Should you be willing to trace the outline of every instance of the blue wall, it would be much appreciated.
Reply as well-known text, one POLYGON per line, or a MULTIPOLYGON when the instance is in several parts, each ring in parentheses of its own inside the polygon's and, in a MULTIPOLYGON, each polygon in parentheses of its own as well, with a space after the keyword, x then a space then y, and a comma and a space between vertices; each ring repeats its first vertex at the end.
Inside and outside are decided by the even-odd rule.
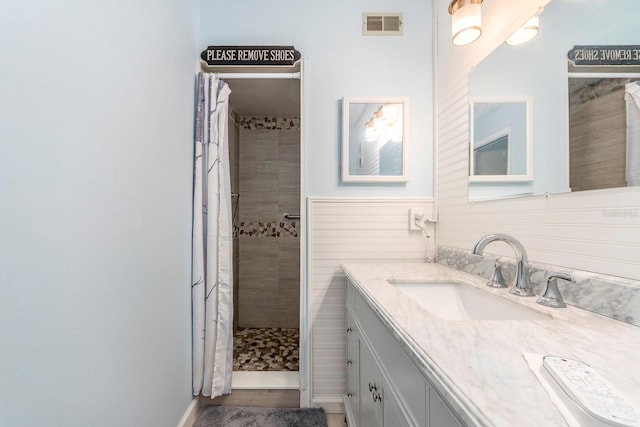
POLYGON ((0 426, 175 426, 191 399, 190 280, 190 251, 193 83, 197 45, 197 4, 195 0, 15 1, 2 1, 0 20, 0 286, 0 426))
POLYGON ((433 194, 432 9, 430 1, 331 1, 315 4, 285 0, 271 4, 256 0, 218 3, 211 0, 103 1, 86 2, 74 0, 14 2, 2 0, 0 43, 0 275, 0 424, 19 426, 44 425, 84 426, 175 425, 191 399, 190 293, 189 288, 191 208, 193 79, 198 53, 208 44, 295 44, 305 58, 306 193, 313 196, 429 196, 433 194), (409 184, 403 185, 340 185, 340 99, 344 96, 377 96, 408 96, 410 100, 409 184), (363 11, 404 12, 404 37, 362 37, 361 16, 363 11))
POLYGON ((328 0, 317 4, 297 0, 224 2, 201 0, 200 24, 201 28, 200 51, 208 45, 250 45, 255 44, 294 45, 302 54, 305 64, 304 104, 305 174, 306 196, 328 197, 337 196, 428 197, 433 195, 433 111, 432 32, 433 26, 432 1, 388 0, 328 0), (344 184, 340 183, 340 156, 341 120, 340 99, 345 96, 406 96, 410 98, 410 120, 408 162, 409 180, 407 184, 380 185, 344 184), (362 36, 362 12, 402 12, 404 16, 404 36, 362 36))

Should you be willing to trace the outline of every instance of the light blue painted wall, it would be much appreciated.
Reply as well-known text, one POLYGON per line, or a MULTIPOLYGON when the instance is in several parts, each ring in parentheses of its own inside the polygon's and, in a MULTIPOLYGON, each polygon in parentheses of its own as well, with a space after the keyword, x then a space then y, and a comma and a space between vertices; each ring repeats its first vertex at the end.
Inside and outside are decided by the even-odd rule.
POLYGON ((0 426, 175 426, 191 400, 190 277, 193 82, 197 49, 197 4, 195 0, 17 1, 0 1, 0 269, 0 426))
POLYGON ((293 45, 301 52, 305 63, 305 103, 304 107, 305 173, 306 196, 329 197, 336 196, 427 197, 433 195, 433 109, 432 36, 433 22, 431 1, 391 0, 356 1, 329 0, 317 3, 294 0, 281 0, 274 3, 261 0, 248 0, 240 2, 220 2, 212 0, 201 0, 201 22, 200 51, 208 45, 252 45, 256 44, 293 45), (410 118, 408 163, 409 183, 388 185, 356 184, 345 185, 340 182, 340 136, 341 120, 340 99, 345 96, 406 96, 410 98, 410 118), (404 16, 404 35, 400 37, 362 36, 362 12, 402 12, 404 16))

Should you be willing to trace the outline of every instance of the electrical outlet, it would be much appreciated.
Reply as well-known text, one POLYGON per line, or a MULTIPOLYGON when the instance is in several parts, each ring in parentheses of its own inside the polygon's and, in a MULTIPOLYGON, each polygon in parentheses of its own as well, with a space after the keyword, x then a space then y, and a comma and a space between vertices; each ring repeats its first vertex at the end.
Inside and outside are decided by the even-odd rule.
POLYGON ((422 230, 417 224, 424 225, 424 218, 425 218, 423 209, 419 208, 409 208, 409 230, 422 230))

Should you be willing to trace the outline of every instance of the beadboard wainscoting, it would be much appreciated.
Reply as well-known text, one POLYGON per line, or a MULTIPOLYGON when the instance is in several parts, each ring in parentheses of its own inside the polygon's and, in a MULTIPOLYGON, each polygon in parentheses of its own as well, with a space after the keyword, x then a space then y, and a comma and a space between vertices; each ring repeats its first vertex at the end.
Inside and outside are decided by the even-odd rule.
MULTIPOLYGON (((627 278, 640 278, 640 187, 601 190, 475 203, 468 203, 469 110, 468 87, 468 72, 529 17, 535 14, 548 0, 521 2, 498 0, 483 3, 483 36, 467 47, 453 46, 450 39, 450 17, 447 11, 449 0, 437 0, 438 12, 437 149, 438 211, 437 244, 470 250, 479 238, 488 233, 503 233, 512 235, 523 243, 531 261, 627 278)), ((505 245, 492 245, 486 251, 496 255, 513 256, 512 251, 505 245)), ((559 94, 558 103, 564 95, 559 94)))
POLYGON ((434 205, 432 198, 408 199, 343 199, 309 198, 308 203, 308 265, 307 278, 309 286, 308 301, 310 344, 310 366, 311 404, 325 407, 331 413, 332 409, 340 411, 346 388, 346 344, 345 277, 340 268, 342 262, 373 262, 386 260, 414 262, 424 261, 426 252, 429 257, 434 257, 433 223, 428 224, 429 239, 425 239, 421 231, 409 231, 409 208, 420 208, 428 219, 433 219, 434 205))

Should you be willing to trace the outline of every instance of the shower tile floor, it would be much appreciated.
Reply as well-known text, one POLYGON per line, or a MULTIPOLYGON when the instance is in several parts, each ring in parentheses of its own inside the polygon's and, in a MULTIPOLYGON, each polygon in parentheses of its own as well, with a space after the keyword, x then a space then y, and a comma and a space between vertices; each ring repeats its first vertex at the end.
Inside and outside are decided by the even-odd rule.
POLYGON ((239 328, 234 335, 234 363, 233 370, 238 371, 299 371, 299 330, 291 328, 239 328))

